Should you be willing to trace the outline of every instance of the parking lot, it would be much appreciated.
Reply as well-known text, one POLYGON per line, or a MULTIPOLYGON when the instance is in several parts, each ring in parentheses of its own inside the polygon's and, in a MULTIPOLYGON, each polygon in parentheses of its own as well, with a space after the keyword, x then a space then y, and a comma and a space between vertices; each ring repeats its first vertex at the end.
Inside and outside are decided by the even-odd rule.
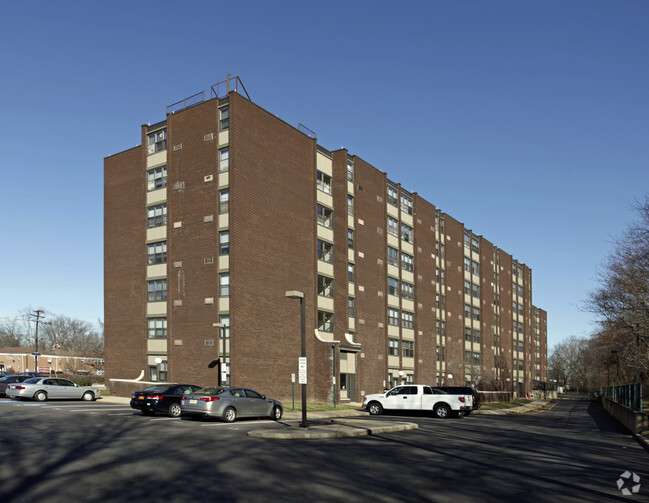
MULTIPOLYGON (((144 416, 138 411, 132 409, 128 403, 114 403, 100 400, 93 402, 71 401, 62 400, 42 402, 29 401, 6 398, 0 398, 0 414, 14 408, 19 410, 28 408, 32 410, 37 409, 47 414, 48 419, 52 419, 54 414, 59 418, 65 419, 65 415, 84 414, 96 419, 99 416, 110 418, 122 417, 126 418, 131 417, 139 424, 144 423, 163 427, 196 429, 201 428, 247 433, 247 431, 261 428, 266 429, 279 427, 276 422, 266 418, 250 419, 242 418, 233 423, 225 423, 215 419, 209 418, 198 420, 187 418, 173 418, 160 414, 153 416, 144 416)), ((283 420, 284 424, 299 425, 299 420, 283 420)))
POLYGON ((615 483, 627 470, 641 476, 643 488, 637 498, 646 497, 649 463, 647 452, 597 404, 581 399, 562 399, 553 409, 518 415, 480 415, 457 419, 439 419, 427 416, 395 415, 365 418, 369 421, 411 421, 417 423, 418 429, 353 438, 284 440, 250 438, 248 431, 286 427, 270 420, 242 419, 230 424, 212 420, 173 419, 162 415, 149 417, 130 409, 128 403, 50 401, 41 403, 0 399, 0 443, 5 454, 0 463, 0 500, 4 503, 81 501, 85 503, 134 500, 198 501, 209 497, 221 501, 304 501, 306 495, 314 501, 362 502, 372 500, 385 502, 418 501, 452 502, 517 501, 625 501, 615 483))

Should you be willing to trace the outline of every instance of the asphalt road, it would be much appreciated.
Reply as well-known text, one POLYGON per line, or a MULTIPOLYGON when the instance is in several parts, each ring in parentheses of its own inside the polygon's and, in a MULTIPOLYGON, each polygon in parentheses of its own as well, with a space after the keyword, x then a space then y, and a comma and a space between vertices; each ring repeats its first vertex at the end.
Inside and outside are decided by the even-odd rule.
MULTIPOLYGON (((550 410, 510 416, 474 415, 465 418, 444 420, 408 415, 406 420, 420 424, 417 430, 364 437, 322 440, 266 440, 247 437, 249 429, 283 427, 270 421, 244 420, 232 424, 142 416, 126 406, 78 402, 50 402, 43 404, 0 400, 0 502, 66 502, 85 503, 122 501, 217 502, 282 501, 339 502, 470 502, 519 501, 524 502, 649 501, 649 454, 597 404, 575 397, 562 399, 550 410), (639 493, 624 497, 616 482, 627 469, 641 477, 639 493)), ((381 420, 404 420, 403 416, 381 416, 381 420)), ((626 482, 622 489, 634 485, 626 482)))

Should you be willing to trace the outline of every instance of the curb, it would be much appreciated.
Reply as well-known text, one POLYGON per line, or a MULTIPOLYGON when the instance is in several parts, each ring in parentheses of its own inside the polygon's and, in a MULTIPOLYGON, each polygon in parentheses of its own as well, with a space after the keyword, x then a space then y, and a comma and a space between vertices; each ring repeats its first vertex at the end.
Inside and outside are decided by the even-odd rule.
POLYGON ((305 429, 297 427, 289 427, 289 429, 281 431, 259 430, 248 431, 248 436, 253 438, 276 439, 320 439, 354 437, 417 429, 418 425, 414 423, 400 423, 342 419, 334 419, 328 424, 318 425, 305 429))

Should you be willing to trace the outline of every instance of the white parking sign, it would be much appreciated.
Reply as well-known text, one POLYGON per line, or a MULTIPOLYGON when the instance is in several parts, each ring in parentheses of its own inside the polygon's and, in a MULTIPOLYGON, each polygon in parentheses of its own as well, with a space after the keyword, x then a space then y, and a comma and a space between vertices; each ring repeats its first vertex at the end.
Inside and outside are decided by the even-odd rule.
POLYGON ((307 384, 307 358, 305 357, 299 357, 298 368, 298 380, 299 384, 307 384))

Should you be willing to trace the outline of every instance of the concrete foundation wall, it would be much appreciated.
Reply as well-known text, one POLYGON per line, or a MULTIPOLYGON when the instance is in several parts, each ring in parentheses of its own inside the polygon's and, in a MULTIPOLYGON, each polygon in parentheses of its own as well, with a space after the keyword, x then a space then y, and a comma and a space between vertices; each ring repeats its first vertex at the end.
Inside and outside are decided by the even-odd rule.
POLYGON ((645 413, 636 412, 627 407, 614 402, 605 397, 602 397, 602 403, 605 410, 626 427, 634 433, 639 433, 648 429, 649 429, 649 423, 647 414, 645 413))

